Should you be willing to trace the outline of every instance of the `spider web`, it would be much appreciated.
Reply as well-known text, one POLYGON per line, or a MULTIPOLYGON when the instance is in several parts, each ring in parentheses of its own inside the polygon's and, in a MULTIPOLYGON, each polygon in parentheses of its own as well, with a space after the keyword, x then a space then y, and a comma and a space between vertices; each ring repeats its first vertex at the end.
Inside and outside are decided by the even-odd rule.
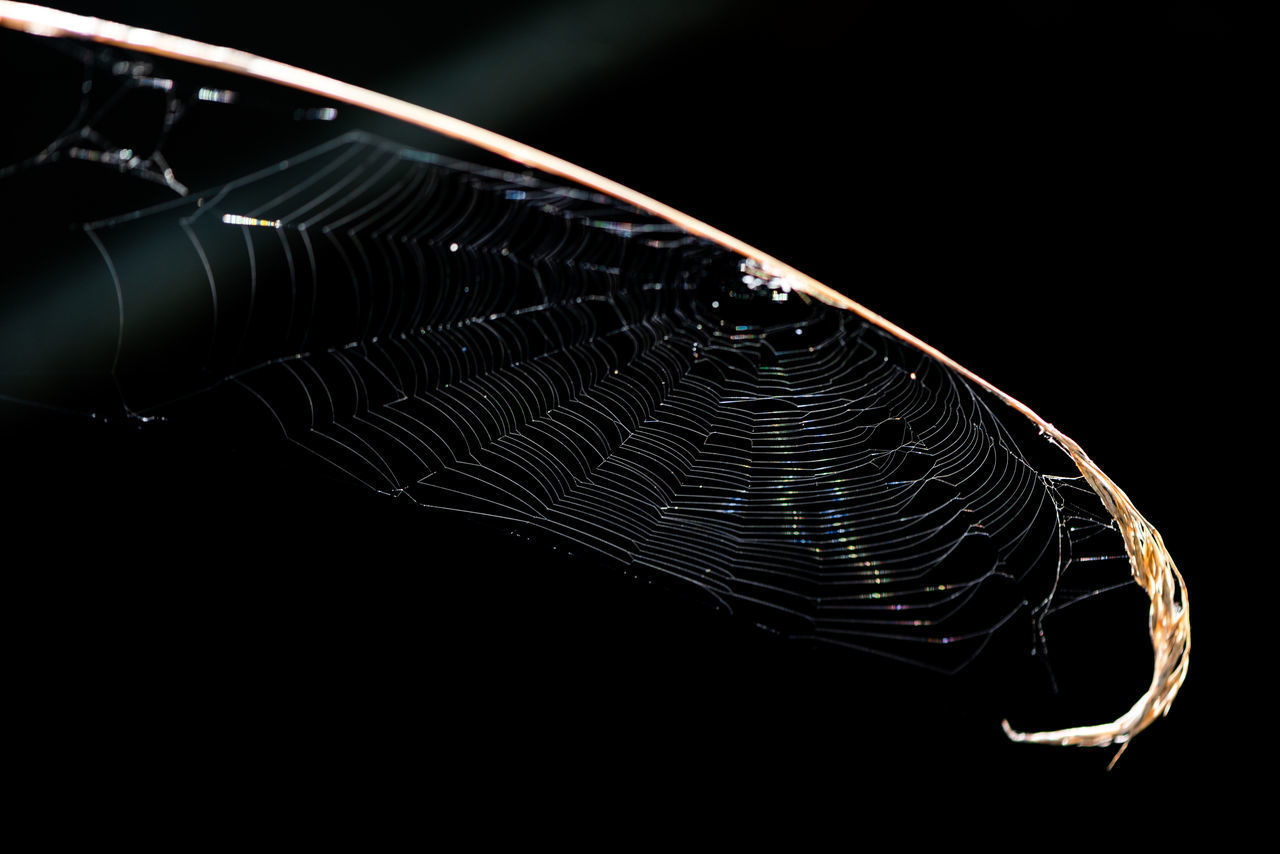
MULTIPOLYGON (((985 390, 851 314, 804 298, 741 257, 591 192, 454 160, 363 131, 341 133, 271 165, 193 192, 160 152, 173 123, 190 107, 230 108, 242 97, 229 88, 166 85, 149 65, 106 65, 118 85, 164 99, 164 134, 149 157, 124 149, 96 125, 119 107, 113 95, 100 110, 83 106, 69 130, 39 156, 6 169, 8 179, 28 179, 69 160, 179 197, 83 223, 67 240, 85 315, 49 321, 31 296, 48 283, 10 287, 4 313, 15 333, 0 340, 6 399, 141 424, 174 416, 188 400, 212 397, 247 414, 234 429, 261 442, 282 442, 370 490, 438 514, 461 514, 501 529, 516 527, 619 566, 666 578, 771 631, 955 672, 1013 620, 1043 642, 1042 620, 1053 611, 1129 582, 1127 558, 1110 516, 1066 459, 985 390)), ((331 114, 313 110, 292 118, 331 121, 331 114)), ((90 77, 105 66, 92 55, 90 77)))

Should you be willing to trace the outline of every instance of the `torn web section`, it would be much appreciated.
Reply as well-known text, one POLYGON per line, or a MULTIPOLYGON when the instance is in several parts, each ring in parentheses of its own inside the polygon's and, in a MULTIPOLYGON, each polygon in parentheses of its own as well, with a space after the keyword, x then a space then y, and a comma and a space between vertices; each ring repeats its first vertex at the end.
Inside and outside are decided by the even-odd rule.
MULTIPOLYGON (((204 202, 196 190, 220 186, 246 173, 334 137, 335 109, 229 74, 193 69, 181 63, 73 41, 36 38, 4 30, 2 55, 8 83, 3 100, 7 130, 0 142, 0 181, 6 202, 0 209, 6 253, 5 287, 0 292, 0 394, 20 404, 115 417, 132 404, 121 400, 111 380, 113 372, 140 374, 119 362, 148 357, 159 372, 182 375, 196 315, 209 312, 216 297, 205 270, 186 270, 187 251, 173 249, 166 234, 131 233, 133 245, 100 246, 94 224, 174 202, 189 214, 204 202), (176 263, 176 287, 157 286, 155 271, 176 263), (198 306, 183 286, 190 278, 206 303, 198 306), (132 300, 126 304, 126 281, 132 300)), ((157 378, 158 393, 163 397, 165 382, 157 378)))
MULTIPOLYGON (((57 264, 31 264, 34 295, 58 275, 77 294, 15 324, 71 383, 57 388, 57 406, 141 422, 182 420, 203 435, 194 455, 225 444, 285 448, 344 480, 415 505, 432 518, 458 518, 595 556, 603 572, 630 570, 696 594, 771 632, 953 672, 970 664, 998 633, 1042 652, 1045 626, 1062 608, 1128 580, 1122 545, 1096 499, 1022 418, 940 365, 852 316, 783 290, 747 261, 589 192, 459 163, 365 131, 341 132, 337 124, 320 141, 273 156, 245 145, 169 160, 195 191, 132 207, 104 190, 106 214, 77 220, 57 264)), ((44 400, 49 389, 25 345, 5 351, 25 400, 44 400)), ((407 527, 396 566, 427 565, 407 527)), ((157 193, 168 189, 126 171, 94 171, 157 193)), ((299 511, 287 526, 299 542, 321 543, 299 511)), ((44 165, 27 164, 10 177, 45 178, 44 165)), ((203 101, 211 109, 246 109, 243 99, 203 101)))

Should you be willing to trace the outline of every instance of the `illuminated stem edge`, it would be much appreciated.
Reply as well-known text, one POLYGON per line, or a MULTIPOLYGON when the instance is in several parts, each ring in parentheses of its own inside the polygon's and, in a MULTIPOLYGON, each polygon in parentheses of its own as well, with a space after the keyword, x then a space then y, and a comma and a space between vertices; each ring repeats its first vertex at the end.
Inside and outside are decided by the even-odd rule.
POLYGON ((1018 742, 1086 746, 1122 745, 1117 759, 1133 738, 1168 710, 1186 678, 1189 665, 1190 639, 1189 601, 1183 580, 1158 533, 1117 486, 1093 462, 1080 446, 1026 406, 915 336, 830 287, 738 239, 646 195, 569 162, 493 132, 419 106, 276 61, 240 51, 90 17, 79 16, 35 5, 0 0, 0 25, 40 36, 86 39, 246 75, 371 110, 474 145, 524 165, 580 184, 646 211, 757 263, 761 270, 795 290, 853 314, 927 354, 994 395, 1033 422, 1046 437, 1068 454, 1116 521, 1125 543, 1133 578, 1150 596, 1149 630, 1154 652, 1154 671, 1150 687, 1124 715, 1109 723, 1025 734, 1002 722, 1008 738, 1018 742))

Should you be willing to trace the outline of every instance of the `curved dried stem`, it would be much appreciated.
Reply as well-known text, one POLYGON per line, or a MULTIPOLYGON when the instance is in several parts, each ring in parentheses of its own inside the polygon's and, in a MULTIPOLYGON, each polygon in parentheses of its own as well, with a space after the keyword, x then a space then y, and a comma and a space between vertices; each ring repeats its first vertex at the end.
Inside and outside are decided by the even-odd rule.
POLYGON ((1124 539, 1134 579, 1150 596, 1149 629, 1154 652, 1152 684, 1127 713, 1108 723, 1044 732, 1022 733, 1003 723, 1008 738, 1018 742, 1086 746, 1121 745, 1121 753, 1131 739, 1169 709, 1188 673, 1190 645, 1189 603, 1184 583, 1158 532, 1141 516, 1126 495, 1093 462, 1076 443, 1026 406, 915 336, 835 290, 749 244, 646 195, 562 159, 480 127, 392 97, 242 51, 29 4, 0 0, 0 25, 40 36, 81 38, 254 77, 373 111, 471 144, 524 165, 578 183, 650 213, 751 260, 777 284, 854 313, 872 325, 921 350, 995 396, 1030 420, 1071 458, 1112 515, 1124 539))
POLYGON ((1133 737, 1169 709, 1186 677, 1189 665, 1190 643, 1189 603, 1183 580, 1157 531, 1138 512, 1126 495, 1096 466, 1076 443, 1061 434, 1052 437, 1066 450, 1117 521, 1124 540, 1134 578, 1150 597, 1149 629, 1154 651, 1154 672, 1150 687, 1126 713, 1111 723, 1035 733, 1023 733, 1013 730, 1007 721, 1002 722, 1006 733, 1014 741, 1034 743, 1091 746, 1122 745, 1112 765, 1133 737))

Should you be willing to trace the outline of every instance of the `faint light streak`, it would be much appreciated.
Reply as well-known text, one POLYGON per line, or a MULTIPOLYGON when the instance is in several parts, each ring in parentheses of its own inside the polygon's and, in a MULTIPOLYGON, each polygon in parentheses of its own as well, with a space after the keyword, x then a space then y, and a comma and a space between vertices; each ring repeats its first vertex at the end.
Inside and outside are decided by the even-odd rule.
POLYGON ((90 162, 102 163, 119 166, 123 169, 135 166, 141 161, 132 150, 127 148, 114 151, 102 151, 72 146, 66 151, 69 157, 90 162))
POLYGON ((304 121, 333 121, 338 116, 338 111, 332 107, 324 107, 322 108, 316 108, 300 109, 295 111, 294 116, 295 120, 304 121))
POLYGON ((275 228, 277 229, 282 228, 282 220, 267 220, 251 217, 233 214, 223 214, 222 219, 223 224, 235 225, 254 226, 275 228))
POLYGON ((150 63, 142 62, 134 62, 126 60, 120 60, 113 64, 111 70, 113 75, 122 76, 142 77, 151 73, 152 67, 150 63))
POLYGON ((198 100, 209 102, 228 104, 234 103, 238 98, 238 94, 232 90, 218 89, 203 87, 198 90, 197 96, 198 100))

